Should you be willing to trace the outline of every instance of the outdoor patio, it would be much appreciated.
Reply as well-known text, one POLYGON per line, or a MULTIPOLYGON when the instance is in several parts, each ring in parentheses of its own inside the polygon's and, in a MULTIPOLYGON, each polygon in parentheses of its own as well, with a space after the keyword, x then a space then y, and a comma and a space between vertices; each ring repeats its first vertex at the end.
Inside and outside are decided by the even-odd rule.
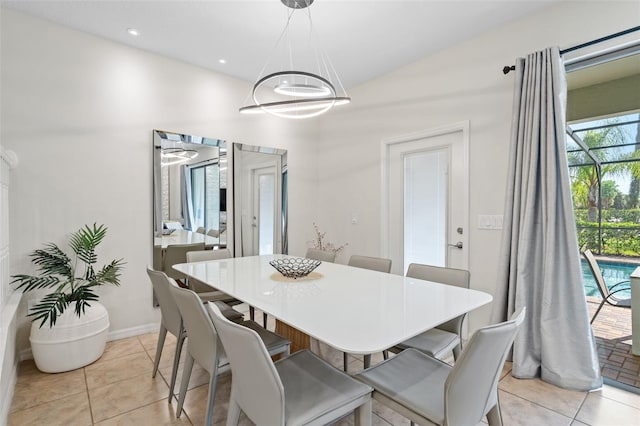
MULTIPOLYGON (((601 370, 603 376, 630 385, 640 388, 640 356, 634 356, 631 352, 631 309, 616 308, 605 304, 592 325, 597 344, 601 370)), ((591 317, 600 303, 600 298, 586 297, 591 317)))

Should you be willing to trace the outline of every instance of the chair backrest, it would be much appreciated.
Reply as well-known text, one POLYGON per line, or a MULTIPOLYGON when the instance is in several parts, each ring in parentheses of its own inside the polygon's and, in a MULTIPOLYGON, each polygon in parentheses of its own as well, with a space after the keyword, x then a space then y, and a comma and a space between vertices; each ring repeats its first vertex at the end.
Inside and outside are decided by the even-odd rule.
POLYGON ((348 261, 348 265, 351 266, 366 269, 389 273, 391 269, 392 262, 390 259, 374 257, 356 255, 352 255, 348 261))
POLYGON ((205 234, 206 229, 204 228, 206 227, 201 226, 197 228, 195 232, 202 234, 205 234))
POLYGON ((336 253, 334 252, 321 250, 313 248, 308 248, 305 257, 309 259, 317 260, 327 262, 331 262, 331 263, 335 262, 336 253))
POLYGON ((421 264, 413 263, 409 265, 406 275, 407 277, 451 285, 464 288, 469 288, 470 276, 469 271, 465 270, 421 264))
POLYGON ((171 293, 180 311, 187 336, 188 351, 197 363, 208 372, 212 375, 219 358, 223 358, 222 346, 218 344, 218 337, 210 317, 205 309, 205 305, 197 294, 190 290, 181 288, 176 285, 171 285, 171 293))
POLYGON ((495 325, 491 325, 477 330, 456 362, 445 383, 445 416, 446 424, 474 424, 479 423, 492 407, 497 404, 497 389, 498 383, 508 351, 520 326, 524 321, 526 309, 522 308, 512 316, 510 320, 495 325))
POLYGON ((172 279, 168 277, 165 273, 155 270, 148 266, 147 269, 147 273, 150 279, 160 307, 161 313, 161 320, 164 327, 172 334, 177 337, 179 334, 181 326, 181 317, 179 309, 171 293, 172 279))
MULTIPOLYGON (((406 275, 408 277, 415 278, 469 289, 470 275, 469 271, 465 270, 413 263, 409 265, 406 275)), ((461 335, 462 331, 462 325, 466 314, 463 314, 436 327, 436 328, 461 335)))
POLYGON ((208 303, 208 310, 227 354, 231 367, 233 377, 232 388, 232 395, 243 411, 249 418, 262 424, 273 425, 284 425, 285 411, 284 387, 271 358, 262 340, 256 332, 248 328, 231 322, 223 316, 217 306, 208 303))
POLYGON ((164 261, 164 272, 170 277, 176 279, 183 279, 187 277, 185 275, 173 269, 171 265, 185 263, 187 262, 186 253, 192 251, 204 250, 205 246, 204 242, 200 243, 168 245, 165 252, 164 261))
POLYGON ((600 268, 592 252, 588 249, 583 252, 583 256, 587 262, 597 284, 598 289, 603 299, 607 299, 610 293, 603 276, 600 268))
POLYGON ((207 235, 212 237, 214 238, 218 238, 220 233, 219 230, 214 229, 210 229, 207 231, 207 235))
POLYGON ((186 262, 196 262, 214 260, 231 258, 231 253, 229 249, 219 249, 217 250, 210 250, 190 251, 186 253, 186 262))
POLYGON ((163 224, 165 229, 182 230, 183 228, 182 224, 180 222, 174 221, 164 221, 163 224))

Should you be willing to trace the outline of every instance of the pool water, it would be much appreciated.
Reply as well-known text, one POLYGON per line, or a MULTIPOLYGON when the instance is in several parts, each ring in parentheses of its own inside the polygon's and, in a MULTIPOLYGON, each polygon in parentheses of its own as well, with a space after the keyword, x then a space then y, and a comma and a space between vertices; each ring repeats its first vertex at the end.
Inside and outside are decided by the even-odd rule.
MULTIPOLYGON (((627 264, 602 261, 597 261, 608 287, 610 287, 621 281, 630 280, 630 274, 640 265, 634 264, 627 264)), ((595 280, 588 265, 585 260, 581 260, 582 265, 583 279, 586 295, 600 297, 595 280)), ((617 298, 630 298, 630 289, 616 294, 617 298)))

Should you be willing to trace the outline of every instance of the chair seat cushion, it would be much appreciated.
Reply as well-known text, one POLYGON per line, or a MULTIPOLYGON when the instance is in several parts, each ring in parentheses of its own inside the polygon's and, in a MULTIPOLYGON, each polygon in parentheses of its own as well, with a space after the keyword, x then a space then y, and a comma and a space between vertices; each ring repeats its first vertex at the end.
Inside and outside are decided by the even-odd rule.
POLYGON ((444 384, 452 368, 451 366, 414 349, 408 349, 387 360, 354 376, 357 379, 372 386, 376 391, 396 401, 413 411, 437 424, 444 424, 444 384))
POLYGON ((214 301, 213 303, 218 307, 223 315, 228 319, 233 322, 240 322, 244 320, 244 315, 237 311, 232 308, 225 303, 220 301, 214 301))
POLYGON ((267 350, 270 354, 281 353, 284 346, 290 345, 290 341, 287 339, 264 328, 257 323, 253 321, 248 320, 238 323, 255 331, 260 337, 264 343, 267 350))
POLYGON ((401 349, 415 348, 433 357, 441 359, 452 351, 456 346, 460 344, 460 340, 457 334, 435 328, 434 328, 420 334, 397 345, 396 346, 401 349))
POLYGON ((286 358, 275 363, 285 391, 285 401, 286 423, 294 425, 307 424, 315 421, 324 415, 338 408, 349 405, 363 398, 368 398, 372 391, 371 387, 356 380, 345 373, 337 369, 308 350, 301 350, 286 358))

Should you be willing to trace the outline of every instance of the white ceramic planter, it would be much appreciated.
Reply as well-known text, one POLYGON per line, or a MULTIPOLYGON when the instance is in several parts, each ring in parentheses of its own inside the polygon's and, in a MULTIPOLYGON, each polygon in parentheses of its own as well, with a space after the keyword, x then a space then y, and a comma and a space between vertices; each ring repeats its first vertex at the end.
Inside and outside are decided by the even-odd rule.
POLYGON ((109 326, 108 312, 104 306, 97 302, 90 302, 91 306, 86 308, 84 314, 79 317, 74 313, 75 303, 71 304, 64 314, 58 317, 55 325, 52 329, 46 324, 40 329, 38 320, 32 324, 30 339, 32 352, 37 367, 41 372, 56 373, 73 370, 87 365, 99 359, 105 348, 109 326))

